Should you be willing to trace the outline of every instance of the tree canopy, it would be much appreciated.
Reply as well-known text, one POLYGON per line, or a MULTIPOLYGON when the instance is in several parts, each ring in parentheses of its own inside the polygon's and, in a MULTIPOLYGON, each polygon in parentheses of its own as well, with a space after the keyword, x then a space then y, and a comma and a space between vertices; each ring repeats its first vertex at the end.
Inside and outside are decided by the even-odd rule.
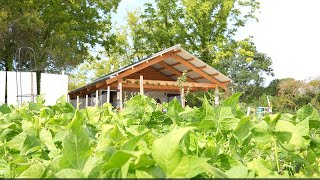
POLYGON ((80 64, 84 60, 89 58, 88 49, 93 47, 98 44, 106 43, 109 35, 111 20, 110 12, 115 12, 120 0, 113 0, 109 1, 99 0, 82 0, 70 1, 58 0, 54 1, 40 0, 31 0, 27 1, 23 0, 1 0, 0 6, 0 69, 11 70, 14 68, 12 65, 15 58, 15 52, 19 47, 26 46, 33 48, 36 53, 37 66, 38 70, 52 72, 63 70, 69 70, 80 64))

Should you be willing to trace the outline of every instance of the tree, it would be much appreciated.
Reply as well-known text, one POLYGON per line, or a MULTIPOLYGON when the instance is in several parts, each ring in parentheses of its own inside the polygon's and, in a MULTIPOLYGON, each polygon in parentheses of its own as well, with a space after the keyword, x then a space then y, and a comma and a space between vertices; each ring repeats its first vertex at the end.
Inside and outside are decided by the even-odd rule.
POLYGON ((252 61, 248 62, 246 61, 246 57, 242 56, 235 56, 232 58, 221 61, 217 64, 216 68, 221 72, 227 75, 233 80, 232 87, 233 91, 238 92, 243 92, 243 95, 241 96, 241 100, 246 103, 252 103, 258 99, 264 92, 264 84, 265 80, 264 76, 269 75, 274 75, 271 67, 272 63, 272 59, 265 54, 254 51, 254 56, 252 61))
MULTIPOLYGON (((110 30, 111 20, 110 12, 115 12, 120 0, 113 0, 109 1, 99 0, 80 0, 72 1, 58 0, 54 1, 42 0, 31 0, 27 1, 23 0, 2 0, 0 3, 0 50, 0 69, 7 70, 13 70, 12 62, 15 58, 15 53, 18 48, 22 46, 27 46, 33 48, 36 53, 38 76, 39 77, 41 71, 48 72, 57 72, 64 70, 68 72, 89 57, 88 49, 100 44, 107 44, 108 36, 113 37, 108 34, 110 30)), ((38 88, 38 93, 41 91, 38 88)))
POLYGON ((134 62, 134 60, 131 48, 129 44, 128 35, 126 31, 126 26, 119 27, 121 28, 116 28, 112 38, 111 39, 104 47, 101 51, 97 52, 97 56, 92 60, 86 60, 81 64, 71 73, 69 81, 69 90, 73 90, 86 84, 95 79, 105 75, 118 69, 134 62))
POLYGON ((145 4, 145 8, 143 13, 137 11, 129 13, 128 18, 128 22, 133 40, 133 45, 134 53, 138 55, 138 60, 145 56, 176 44, 180 44, 204 61, 210 64, 214 64, 230 57, 237 53, 247 57, 249 61, 253 57, 252 44, 249 38, 239 41, 235 40, 236 33, 239 28, 245 26, 246 22, 255 18, 254 13, 259 7, 259 3, 254 0, 243 1, 237 0, 219 0, 215 1, 197 0, 156 0, 156 8, 151 4, 145 4), (240 8, 247 8, 247 12, 241 11, 240 8))
POLYGON ((268 95, 272 96, 276 96, 278 91, 278 86, 280 82, 280 80, 278 79, 274 79, 274 81, 273 79, 265 89, 265 93, 268 95))

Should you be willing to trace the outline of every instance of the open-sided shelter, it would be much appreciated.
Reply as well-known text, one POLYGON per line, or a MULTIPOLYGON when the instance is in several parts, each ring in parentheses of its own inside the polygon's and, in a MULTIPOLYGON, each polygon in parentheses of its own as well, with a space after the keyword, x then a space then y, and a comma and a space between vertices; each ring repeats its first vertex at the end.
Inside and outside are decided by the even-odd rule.
MULTIPOLYGON (((84 86, 74 90, 68 93, 70 100, 79 102, 81 98, 87 100, 81 104, 87 106, 108 102, 121 109, 124 99, 128 99, 133 94, 138 92, 151 97, 161 102, 167 102, 176 96, 179 100, 184 98, 184 93, 181 89, 185 90, 189 87, 191 93, 197 91, 207 91, 210 89, 215 89, 217 93, 219 88, 226 90, 232 79, 230 79, 209 65, 199 59, 184 49, 180 45, 176 45, 166 49, 150 56, 142 60, 120 69, 112 73, 106 75, 84 86), (177 80, 177 78, 182 76, 183 71, 185 71, 187 76, 187 82, 183 83, 184 88, 179 87, 177 80)), ((184 102, 182 99, 182 103, 184 106, 184 102)))

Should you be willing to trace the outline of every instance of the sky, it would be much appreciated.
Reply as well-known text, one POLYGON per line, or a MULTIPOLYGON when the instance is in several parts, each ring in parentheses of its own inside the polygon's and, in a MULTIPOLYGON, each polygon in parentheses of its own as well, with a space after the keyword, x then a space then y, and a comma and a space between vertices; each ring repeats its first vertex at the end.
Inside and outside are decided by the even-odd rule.
MULTIPOLYGON (((268 84, 272 79, 276 79, 291 77, 300 80, 304 80, 315 77, 320 77, 320 60, 319 56, 320 48, 320 0, 258 0, 260 3, 260 8, 257 14, 260 22, 251 22, 246 25, 246 27, 239 29, 239 37, 244 37, 253 36, 253 41, 256 46, 258 51, 265 53, 272 58, 275 76, 266 78, 268 84)), ((122 0, 118 8, 118 13, 114 16, 116 21, 120 22, 124 22, 127 11, 130 11, 140 7, 142 8, 145 2, 149 2, 152 0, 122 0)))

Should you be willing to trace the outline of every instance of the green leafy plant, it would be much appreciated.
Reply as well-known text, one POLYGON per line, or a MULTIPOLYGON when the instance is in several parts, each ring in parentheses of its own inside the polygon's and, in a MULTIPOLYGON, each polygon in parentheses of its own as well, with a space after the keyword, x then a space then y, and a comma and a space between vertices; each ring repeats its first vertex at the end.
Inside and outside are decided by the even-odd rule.
POLYGON ((113 109, 111 105, 107 103, 100 107, 89 107, 79 110, 63 100, 59 100, 55 106, 45 106, 41 98, 37 98, 37 102, 26 104, 18 108, 4 104, 0 106, 0 177, 5 178, 218 178, 235 177, 246 178, 269 177, 319 177, 320 135, 320 117, 318 111, 310 105, 305 106, 293 114, 272 114, 259 119, 253 116, 248 116, 241 110, 238 101, 241 94, 237 93, 222 102, 220 106, 214 107, 205 96, 200 108, 181 107, 179 102, 175 97, 170 103, 157 104, 155 100, 143 95, 134 96, 125 102, 125 109, 119 112, 113 109), (164 107, 167 111, 163 112, 164 107))

